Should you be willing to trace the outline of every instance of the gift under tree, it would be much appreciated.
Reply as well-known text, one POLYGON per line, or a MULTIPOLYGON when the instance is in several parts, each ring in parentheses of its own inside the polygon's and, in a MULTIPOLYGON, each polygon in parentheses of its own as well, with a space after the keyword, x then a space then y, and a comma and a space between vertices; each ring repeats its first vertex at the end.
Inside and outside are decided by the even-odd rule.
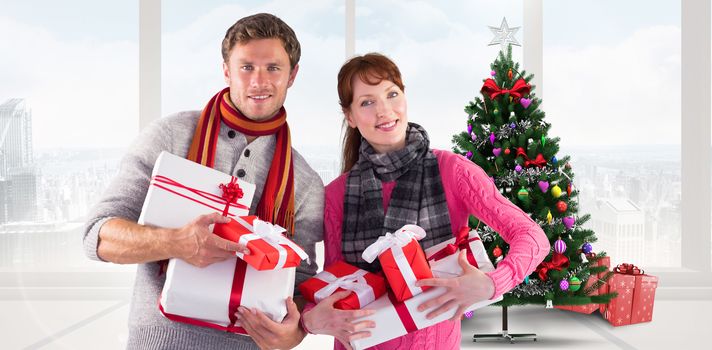
MULTIPOLYGON (((531 304, 564 305, 578 305, 607 303, 615 294, 596 295, 599 287, 610 277, 605 266, 596 266, 605 253, 594 253, 592 243, 597 241, 593 231, 582 227, 590 216, 578 214, 577 191, 573 181, 574 177, 568 156, 559 156, 559 138, 549 136, 550 124, 544 120, 544 112, 539 109, 541 101, 533 92, 534 88, 529 83, 533 76, 527 75, 512 59, 512 48, 508 46, 506 52, 501 51, 491 66, 490 76, 485 79, 478 96, 464 108, 467 115, 466 130, 453 137, 454 151, 468 158, 487 172, 502 194, 527 213, 540 225, 548 237, 553 250, 537 268, 496 305, 505 306, 531 304)), ((508 245, 497 233, 471 216, 469 225, 478 230, 489 255, 496 264, 507 255, 508 245)))

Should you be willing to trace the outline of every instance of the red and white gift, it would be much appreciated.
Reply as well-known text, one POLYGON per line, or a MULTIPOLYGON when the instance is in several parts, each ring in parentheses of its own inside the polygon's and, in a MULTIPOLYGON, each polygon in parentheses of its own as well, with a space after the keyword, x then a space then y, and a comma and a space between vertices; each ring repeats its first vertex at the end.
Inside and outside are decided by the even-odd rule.
POLYGON ((366 248, 362 254, 362 258, 371 264, 377 257, 396 300, 403 301, 421 293, 431 287, 419 287, 415 285, 416 280, 431 278, 433 276, 423 251, 417 240, 424 238, 426 234, 422 228, 416 225, 406 225, 393 233, 388 233, 378 238, 378 240, 366 248))
POLYGON ((255 269, 260 270, 274 270, 299 266, 302 260, 308 260, 308 255, 302 248, 283 234, 287 230, 279 226, 260 220, 255 216, 237 216, 232 218, 230 222, 225 224, 215 224, 213 232, 219 236, 246 246, 251 251, 248 256, 239 251, 237 255, 255 269))
POLYGON ((615 272, 609 281, 607 293, 617 292, 618 296, 612 299, 608 304, 604 304, 602 308, 602 313, 605 319, 614 326, 620 326, 652 321, 655 292, 658 282, 658 277, 646 274, 636 266, 631 264, 620 264, 613 270, 615 272))
MULTIPOLYGON (((236 324, 234 313, 239 305, 261 310, 274 321, 280 322, 287 313, 285 299, 293 294, 296 268, 258 271, 239 258, 235 257, 201 268, 191 265, 180 259, 170 259, 166 271, 166 278, 159 302, 159 309, 167 318, 185 323, 245 334, 244 330, 236 324)), ((155 164, 151 181, 139 220, 140 224, 172 228, 182 227, 200 215, 219 212, 226 216, 235 217, 247 215, 255 189, 254 185, 215 170, 162 151, 155 164)))
POLYGON ((335 293, 348 290, 352 292, 345 298, 341 299, 334 304, 335 309, 350 310, 360 309, 386 293, 387 288, 385 279, 381 276, 361 269, 342 261, 339 261, 326 268, 315 276, 305 281, 298 287, 302 295, 308 300, 312 302, 317 303, 335 293))
POLYGON ((483 244, 479 236, 475 230, 470 230, 469 227, 463 227, 458 232, 456 237, 429 248, 425 250, 426 256, 431 265, 431 269, 435 277, 445 278, 446 277, 456 277, 463 273, 458 261, 459 251, 465 250, 468 262, 473 266, 484 271, 493 271, 494 267, 488 256, 483 244))
MULTIPOLYGON (((354 350, 359 350, 374 346, 426 327, 432 326, 454 317, 457 308, 453 308, 446 312, 432 319, 426 319, 427 314, 433 311, 433 308, 421 312, 416 309, 421 304, 446 292, 446 287, 434 287, 403 302, 398 302, 390 292, 363 308, 377 310, 373 315, 364 317, 353 321, 371 320, 378 324, 376 328, 369 330, 372 336, 352 341, 351 345, 354 350)), ((459 232, 457 237, 424 250, 428 257, 437 257, 430 260, 433 274, 437 278, 452 278, 462 274, 462 269, 457 261, 458 253, 462 248, 467 251, 468 261, 475 260, 471 264, 484 272, 494 271, 494 267, 477 233, 466 229, 459 232)), ((472 311, 502 300, 501 296, 492 299, 480 301, 469 306, 466 311, 472 311)))

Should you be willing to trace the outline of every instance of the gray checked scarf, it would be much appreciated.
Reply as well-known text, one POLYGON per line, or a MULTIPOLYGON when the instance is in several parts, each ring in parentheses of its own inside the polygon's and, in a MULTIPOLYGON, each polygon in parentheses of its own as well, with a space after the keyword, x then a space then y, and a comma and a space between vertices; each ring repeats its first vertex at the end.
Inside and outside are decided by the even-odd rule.
POLYGON ((429 139, 425 130, 419 124, 409 123, 406 134, 406 145, 403 149, 388 153, 378 154, 366 140, 362 138, 359 160, 349 172, 344 199, 342 253, 346 262, 367 271, 376 272, 382 270, 378 259, 369 264, 361 258, 362 251, 387 232, 394 232, 407 224, 417 224, 425 230, 428 235, 419 243, 425 249, 453 237, 448 208, 436 157, 429 148, 429 139), (382 183, 396 180, 396 184, 391 196, 387 212, 384 216, 382 183))

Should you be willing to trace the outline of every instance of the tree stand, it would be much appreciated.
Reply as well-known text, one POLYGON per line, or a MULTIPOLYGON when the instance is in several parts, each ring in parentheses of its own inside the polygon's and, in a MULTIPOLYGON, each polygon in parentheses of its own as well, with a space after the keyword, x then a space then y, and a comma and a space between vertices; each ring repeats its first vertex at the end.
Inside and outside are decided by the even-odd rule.
POLYGON ((536 334, 509 334, 508 331, 507 306, 502 306, 502 332, 497 334, 473 334, 473 342, 477 342, 479 340, 509 340, 510 343, 514 343, 518 339, 530 340, 537 341, 536 334))

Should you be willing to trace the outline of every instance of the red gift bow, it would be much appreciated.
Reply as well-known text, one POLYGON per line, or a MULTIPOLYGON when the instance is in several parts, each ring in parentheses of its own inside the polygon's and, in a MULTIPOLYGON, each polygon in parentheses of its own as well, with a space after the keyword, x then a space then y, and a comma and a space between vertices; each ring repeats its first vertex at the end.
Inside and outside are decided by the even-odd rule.
POLYGON ((469 238, 470 229, 466 226, 460 229, 457 235, 454 243, 447 244, 444 248, 435 253, 428 258, 429 261, 437 261, 447 257, 461 250, 466 250, 467 258, 469 263, 474 267, 478 267, 477 261, 475 260, 474 255, 471 248, 469 243, 473 241, 480 240, 480 238, 478 237, 469 238))
POLYGON ((535 160, 530 160, 526 153, 522 147, 517 148, 517 156, 522 156, 525 160, 525 164, 524 162, 525 167, 530 167, 528 166, 532 165, 540 167, 544 167, 546 165, 546 161, 541 153, 537 155, 535 160))
POLYGON ((525 80, 520 78, 516 81, 511 89, 501 89, 492 78, 487 78, 481 90, 481 92, 485 93, 489 95, 490 99, 494 99, 498 96, 508 93, 517 100, 526 95, 530 93, 531 87, 525 80))
POLYGON ((230 182, 226 184, 220 184, 219 187, 222 191, 222 197, 226 202, 226 206, 222 213, 223 217, 227 215, 229 210, 230 204, 235 203, 244 196, 244 193, 237 182, 237 178, 232 177, 230 182))
POLYGON ((554 253, 551 262, 543 262, 537 267, 536 271, 538 272, 539 276, 542 281, 546 281, 548 277, 547 274, 549 270, 556 270, 560 271, 564 268, 567 268, 569 265, 569 260, 564 254, 554 253))
POLYGON ((623 263, 625 264, 620 264, 613 270, 617 273, 633 275, 639 275, 644 274, 644 271, 636 266, 632 264, 623 263))

